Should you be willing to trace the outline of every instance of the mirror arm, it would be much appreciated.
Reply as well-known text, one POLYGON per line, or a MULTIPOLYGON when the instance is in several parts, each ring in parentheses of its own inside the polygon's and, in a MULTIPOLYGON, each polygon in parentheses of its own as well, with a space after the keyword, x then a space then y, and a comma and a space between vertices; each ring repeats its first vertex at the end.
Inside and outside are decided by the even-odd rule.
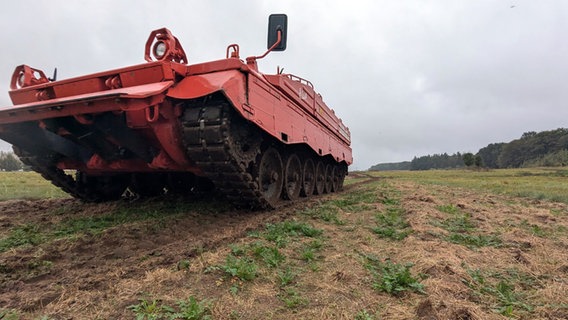
POLYGON ((282 32, 283 31, 279 30, 277 32, 277 40, 263 55, 259 56, 254 56, 248 57, 246 58, 247 64, 256 64, 256 60, 264 58, 267 54, 271 52, 274 48, 278 46, 282 40, 282 32))

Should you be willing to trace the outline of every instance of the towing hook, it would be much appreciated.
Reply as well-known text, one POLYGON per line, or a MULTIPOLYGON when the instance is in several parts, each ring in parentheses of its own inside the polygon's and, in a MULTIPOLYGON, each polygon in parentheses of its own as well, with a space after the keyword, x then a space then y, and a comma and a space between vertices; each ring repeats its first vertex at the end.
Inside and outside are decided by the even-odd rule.
POLYGON ((152 106, 150 106, 147 108, 145 110, 146 121, 149 123, 152 123, 157 121, 159 117, 160 112, 159 111, 159 107, 156 105, 152 106))

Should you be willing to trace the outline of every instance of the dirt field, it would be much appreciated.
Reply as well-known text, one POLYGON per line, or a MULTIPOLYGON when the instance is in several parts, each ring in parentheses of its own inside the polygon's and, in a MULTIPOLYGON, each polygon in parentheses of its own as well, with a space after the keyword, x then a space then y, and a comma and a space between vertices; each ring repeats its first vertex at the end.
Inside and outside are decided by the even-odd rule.
POLYGON ((443 186, 417 184, 411 181, 378 178, 364 174, 351 174, 343 192, 305 201, 276 211, 262 212, 233 211, 225 204, 209 199, 178 205, 174 199, 129 203, 86 204, 70 199, 0 202, 0 319, 181 319, 306 319, 568 319, 568 208, 566 204, 523 199, 443 186), (194 314, 183 304, 193 299, 194 314))

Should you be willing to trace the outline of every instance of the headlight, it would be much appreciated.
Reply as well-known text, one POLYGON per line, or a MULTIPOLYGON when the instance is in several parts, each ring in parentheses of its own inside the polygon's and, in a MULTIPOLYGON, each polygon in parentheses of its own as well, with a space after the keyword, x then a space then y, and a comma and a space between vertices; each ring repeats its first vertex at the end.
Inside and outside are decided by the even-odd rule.
POLYGON ((25 79, 25 74, 24 72, 20 72, 20 73, 17 79, 17 84, 19 88, 20 88, 24 87, 25 79))
POLYGON ((166 53, 167 51, 167 47, 166 43, 162 41, 159 41, 155 43, 153 49, 153 53, 156 59, 162 59, 166 53))

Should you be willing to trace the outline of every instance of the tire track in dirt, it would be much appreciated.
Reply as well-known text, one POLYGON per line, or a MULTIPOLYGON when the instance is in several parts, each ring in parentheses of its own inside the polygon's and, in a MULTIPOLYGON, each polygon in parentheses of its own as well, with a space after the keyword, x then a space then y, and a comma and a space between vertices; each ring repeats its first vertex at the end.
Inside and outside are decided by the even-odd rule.
MULTIPOLYGON (((212 213, 191 211, 182 216, 166 217, 166 223, 153 220, 123 224, 106 229, 101 233, 80 235, 77 240, 57 239, 35 246, 27 246, 14 248, 0 254, 0 307, 32 312, 54 301, 62 299, 69 291, 77 290, 94 292, 94 300, 105 299, 105 291, 114 286, 116 280, 141 278, 149 270, 166 267, 174 268, 180 260, 192 258, 204 251, 208 251, 230 243, 267 224, 282 221, 291 216, 295 211, 336 196, 336 194, 302 200, 270 211, 255 211, 233 210, 212 213)), ((0 225, 6 230, 10 227, 26 224, 38 225, 42 228, 56 225, 66 219, 105 214, 112 210, 117 204, 85 204, 72 199, 28 201, 23 200, 0 202, 0 225)), ((348 190, 354 186, 344 186, 348 190)))

